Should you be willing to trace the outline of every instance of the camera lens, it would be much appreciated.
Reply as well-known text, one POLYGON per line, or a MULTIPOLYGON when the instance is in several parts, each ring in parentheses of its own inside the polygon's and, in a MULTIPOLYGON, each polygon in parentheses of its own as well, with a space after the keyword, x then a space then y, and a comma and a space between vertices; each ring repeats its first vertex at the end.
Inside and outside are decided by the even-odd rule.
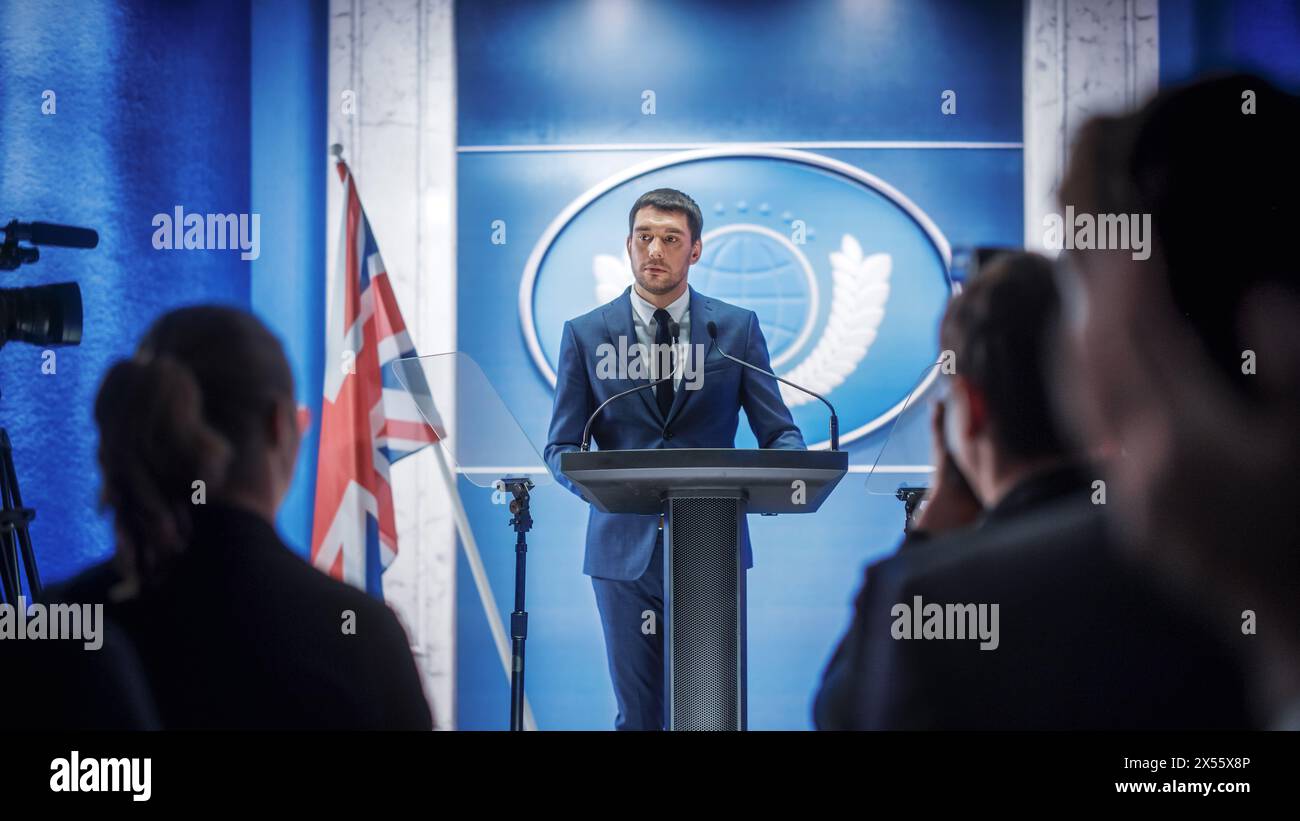
POLYGON ((67 345, 80 344, 82 332, 82 302, 79 286, 75 283, 59 283, 47 285, 0 290, 0 344, 9 341, 19 341, 39 345, 67 345))

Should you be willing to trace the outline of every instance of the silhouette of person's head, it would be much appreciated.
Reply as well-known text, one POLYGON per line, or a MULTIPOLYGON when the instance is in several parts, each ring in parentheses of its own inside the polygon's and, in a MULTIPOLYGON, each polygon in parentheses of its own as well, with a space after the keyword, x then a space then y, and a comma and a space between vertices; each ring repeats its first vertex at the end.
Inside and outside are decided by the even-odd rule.
POLYGON ((115 363, 103 380, 94 409, 100 437, 98 457, 103 477, 102 500, 113 512, 118 541, 117 562, 128 582, 147 585, 163 576, 171 559, 184 549, 192 534, 195 505, 218 503, 247 509, 271 521, 291 483, 300 438, 292 373, 281 344, 265 325, 248 313, 230 307, 198 306, 173 310, 157 320, 142 339, 133 358, 115 363))
POLYGON ((1058 310, 1058 296, 1050 262, 1038 254, 1008 251, 993 258, 950 302, 940 326, 940 346, 955 357, 944 416, 946 445, 961 471, 985 506, 993 506, 1010 487, 1035 470, 1069 460, 1075 456, 1053 417, 1044 364, 1058 310))
POLYGON ((1215 593, 1236 612, 1255 611, 1273 624, 1270 634, 1291 646, 1273 654, 1274 666, 1300 697, 1300 522, 1295 515, 1295 478, 1300 448, 1300 263, 1289 239, 1300 223, 1300 99, 1253 75, 1218 77, 1163 93, 1131 116, 1094 118, 1081 129, 1060 194, 1060 203, 1082 214, 1148 214, 1154 239, 1149 259, 1125 249, 1066 252, 1061 261, 1069 360, 1060 370, 1077 390, 1072 403, 1091 444, 1110 446, 1123 455, 1113 465, 1110 503, 1141 547, 1175 577, 1215 593))

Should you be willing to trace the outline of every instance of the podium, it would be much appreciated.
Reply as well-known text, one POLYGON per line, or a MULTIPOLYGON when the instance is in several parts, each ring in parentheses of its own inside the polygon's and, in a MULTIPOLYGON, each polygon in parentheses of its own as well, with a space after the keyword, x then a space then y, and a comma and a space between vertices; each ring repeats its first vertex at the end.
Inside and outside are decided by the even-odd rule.
POLYGON ((803 514, 815 512, 846 473, 848 456, 845 451, 818 451, 726 449, 650 449, 562 453, 559 468, 601 512, 665 515, 665 686, 670 730, 746 730, 746 601, 741 529, 746 514, 803 514))

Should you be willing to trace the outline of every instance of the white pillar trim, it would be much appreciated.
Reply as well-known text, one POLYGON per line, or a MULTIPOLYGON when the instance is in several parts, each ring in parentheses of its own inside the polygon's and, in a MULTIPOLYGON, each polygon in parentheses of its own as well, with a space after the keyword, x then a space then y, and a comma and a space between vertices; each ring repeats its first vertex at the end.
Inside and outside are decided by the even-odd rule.
MULTIPOLYGON (((451 0, 330 0, 328 141, 342 144, 415 347, 423 355, 455 350, 457 306, 455 201, 456 129, 454 10, 451 0), (352 91, 352 114, 343 112, 344 91, 352 91)), ((397 517, 399 554, 384 576, 385 596, 405 626, 440 730, 455 728, 455 616, 456 538, 449 493, 429 450, 394 464, 390 474, 397 517)), ((337 241, 341 194, 325 146, 320 147, 322 164, 331 176, 327 207, 327 253, 332 267, 337 241)))
POLYGON ((1024 242, 1027 249, 1045 251, 1043 217, 1058 210, 1055 198, 1077 128, 1092 115, 1134 110, 1158 88, 1159 54, 1157 0, 1025 0, 1023 92, 1024 194, 1024 242))

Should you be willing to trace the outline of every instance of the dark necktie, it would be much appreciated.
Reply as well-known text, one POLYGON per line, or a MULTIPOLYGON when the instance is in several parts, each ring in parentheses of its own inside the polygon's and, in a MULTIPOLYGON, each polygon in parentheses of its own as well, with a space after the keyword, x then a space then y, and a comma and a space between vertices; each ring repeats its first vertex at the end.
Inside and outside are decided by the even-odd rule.
MULTIPOLYGON (((672 340, 670 334, 669 324, 671 320, 667 311, 661 308, 656 310, 653 316, 657 324, 655 342, 654 361, 659 364, 667 360, 671 369, 671 354, 666 358, 659 352, 671 350, 672 340)), ((655 387, 658 408, 666 421, 674 400, 674 379, 668 379, 655 387)), ((669 370, 667 374, 660 372, 656 378, 661 378, 673 372, 669 370)))

